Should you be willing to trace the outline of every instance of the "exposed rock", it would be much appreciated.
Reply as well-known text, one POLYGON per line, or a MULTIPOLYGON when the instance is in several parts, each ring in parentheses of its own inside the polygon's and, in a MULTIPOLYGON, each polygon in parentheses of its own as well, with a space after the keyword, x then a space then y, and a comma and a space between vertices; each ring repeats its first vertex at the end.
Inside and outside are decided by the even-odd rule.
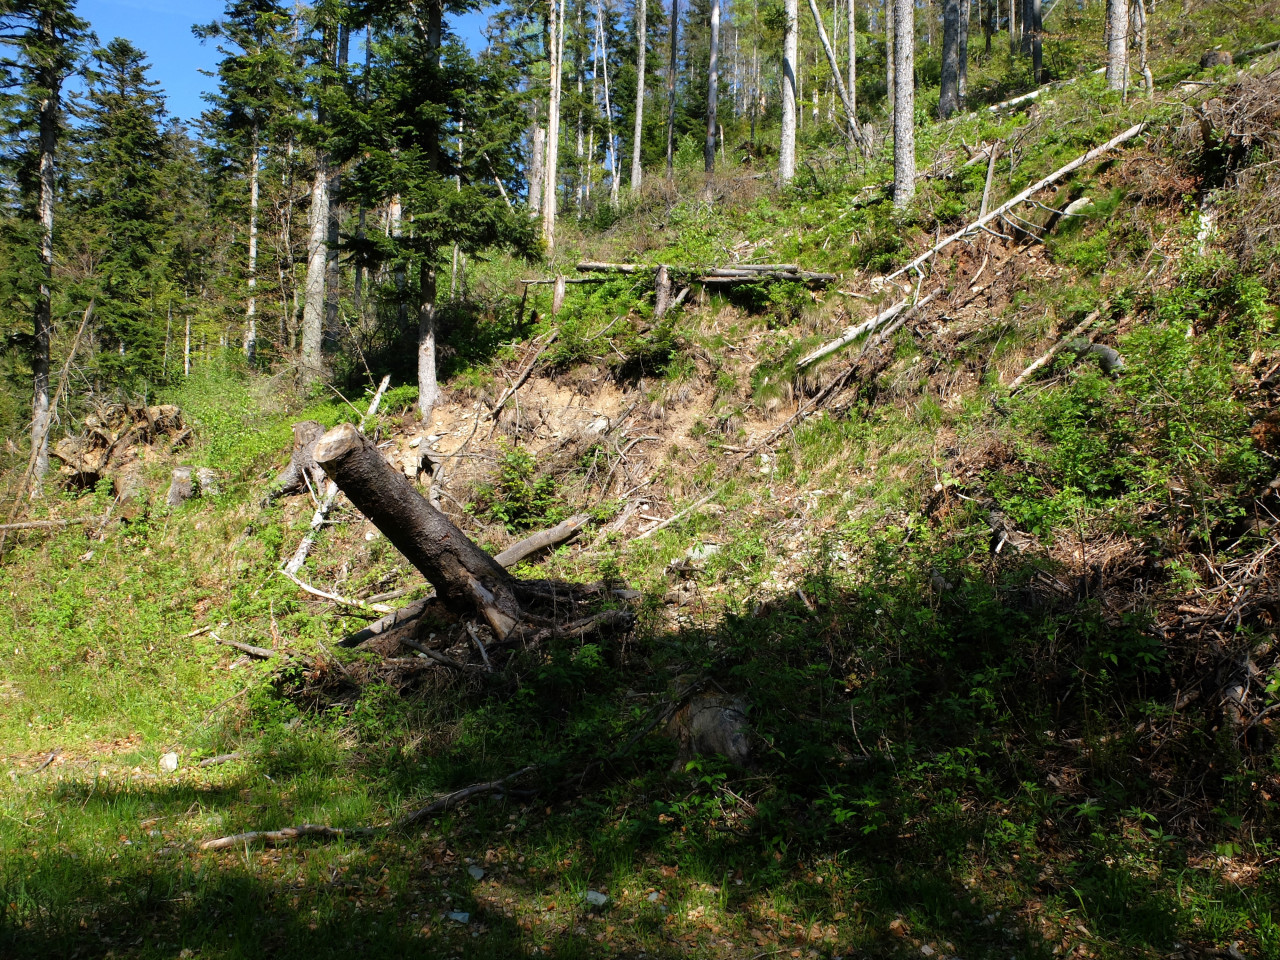
POLYGON ((1233 64, 1233 56, 1230 51, 1220 50, 1211 50, 1202 55, 1199 66, 1203 69, 1208 69, 1219 66, 1229 66, 1233 64))

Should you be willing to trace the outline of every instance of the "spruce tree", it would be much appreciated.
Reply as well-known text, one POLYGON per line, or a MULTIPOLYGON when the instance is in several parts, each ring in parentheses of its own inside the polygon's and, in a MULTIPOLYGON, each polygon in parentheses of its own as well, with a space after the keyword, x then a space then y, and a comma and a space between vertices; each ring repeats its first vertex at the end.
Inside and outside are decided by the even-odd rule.
POLYGON ((48 469, 48 442, 51 423, 50 360, 53 329, 55 195, 57 182, 57 152, 63 124, 62 85, 77 63, 88 26, 74 14, 74 0, 5 0, 0 6, 0 41, 8 51, 0 61, 0 108, 3 112, 6 180, 19 201, 18 217, 9 223, 16 228, 16 247, 23 253, 3 285, 18 312, 31 312, 33 333, 28 345, 33 385, 32 447, 30 469, 35 496, 48 469))

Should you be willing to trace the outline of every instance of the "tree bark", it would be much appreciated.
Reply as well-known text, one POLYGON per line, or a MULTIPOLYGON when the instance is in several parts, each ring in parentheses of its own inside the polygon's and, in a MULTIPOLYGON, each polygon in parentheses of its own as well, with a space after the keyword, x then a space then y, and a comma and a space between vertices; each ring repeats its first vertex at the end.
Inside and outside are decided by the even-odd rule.
POLYGON ((894 25, 896 0, 884 0, 886 6, 885 17, 885 27, 886 93, 889 112, 892 115, 894 109, 896 93, 894 49, 894 40, 895 32, 894 25))
POLYGON ((959 58, 961 7, 961 0, 943 0, 943 29, 939 111, 939 118, 945 120, 959 110, 959 58))
POLYGON ((549 253, 554 252, 557 205, 558 157, 561 100, 563 43, 563 0, 558 11, 555 0, 549 0, 548 22, 550 71, 549 86, 549 104, 546 147, 543 172, 542 236, 549 253))
POLYGON ((428 424, 434 406, 439 398, 436 355, 437 351, 437 320, 435 267, 425 262, 421 267, 417 367, 419 391, 418 405, 422 421, 428 424))
POLYGON ((971 0, 962 0, 963 8, 959 26, 958 67, 958 97, 962 108, 967 99, 968 67, 968 47, 971 19, 971 0))
POLYGON ((293 425, 293 445, 290 462, 277 477, 268 500, 302 492, 310 487, 314 491, 321 491, 325 476, 314 460, 314 448, 326 429, 319 421, 299 421, 293 425))
POLYGON ((1149 35, 1146 8, 1146 0, 1134 0, 1131 10, 1132 29, 1138 38, 1139 72, 1142 74, 1145 94, 1148 99, 1154 98, 1154 81, 1148 58, 1148 43, 1149 35))
POLYGON ((668 102, 668 111, 666 133, 666 166, 667 178, 672 179, 674 172, 674 130, 676 106, 676 83, 678 44, 678 0, 672 0, 671 6, 669 63, 667 80, 668 102))
POLYGON ((856 120, 856 109, 850 93, 844 84, 834 48, 829 40, 815 0, 809 0, 809 7, 814 20, 820 41, 832 72, 834 86, 846 113, 850 149, 862 141, 861 133, 856 120))
POLYGON ((796 159, 797 106, 797 71, 798 49, 798 0, 785 0, 784 9, 785 13, 783 57, 781 134, 779 152, 779 182, 785 186, 794 178, 796 159))
POLYGON ((647 36, 647 0, 638 0, 637 21, 636 33, 637 37, 637 84, 630 179, 630 190, 633 195, 638 194, 642 181, 641 148, 642 144, 646 70, 647 36))
POLYGON ((847 38, 847 62, 848 78, 846 84, 849 96, 849 102, 856 120, 857 96, 856 21, 856 0, 847 0, 848 27, 847 38))
POLYGON ((251 139, 251 151, 249 168, 250 178, 250 202, 248 236, 248 302, 246 312, 246 329, 244 341, 244 353, 251 363, 256 355, 256 303, 258 232, 259 184, 260 161, 259 134, 255 127, 251 139))
POLYGON ((915 194, 914 103, 914 3, 910 0, 893 0, 894 8, 895 36, 893 55, 895 74, 895 100, 893 114, 894 142, 894 205, 901 209, 911 202, 915 194))
POLYGON ((1105 75, 1108 89, 1115 91, 1124 91, 1127 85, 1129 24, 1128 0, 1108 0, 1107 10, 1108 56, 1105 75))
POLYGON ((718 57, 721 7, 720 0, 712 0, 710 15, 710 45, 709 54, 707 124, 704 151, 704 169, 707 174, 714 173, 716 148, 717 126, 718 75, 718 57))
MULTIPOLYGON (((49 468, 48 440, 52 421, 50 402, 50 380, 52 325, 52 300, 54 208, 56 185, 56 157, 62 76, 52 64, 42 64, 37 73, 37 81, 44 95, 40 100, 38 115, 39 143, 39 184, 38 213, 40 224, 40 256, 42 275, 33 321, 34 344, 33 369, 32 466, 31 497, 39 497, 49 468)), ((58 42, 52 7, 47 5, 40 14, 39 30, 42 43, 52 45, 58 42)))
POLYGON ((329 214, 329 174, 323 153, 318 159, 311 192, 312 196, 309 222, 308 257, 302 320, 301 373, 303 386, 308 386, 323 375, 322 345, 324 328, 326 296, 327 242, 329 214))
POLYGON ((315 460, 358 509, 390 540, 436 589, 441 601, 460 613, 480 612, 499 638, 506 638, 519 623, 522 615, 512 576, 422 497, 407 478, 388 463, 374 445, 354 427, 346 423, 328 432, 315 447, 315 460))
POLYGON ((530 129, 531 154, 528 179, 528 205, 531 215, 536 218, 541 218, 545 151, 546 147, 546 130, 538 122, 536 112, 538 105, 534 104, 535 117, 530 129))
POLYGON ((1030 47, 1033 64, 1033 74, 1034 80, 1037 85, 1044 83, 1043 70, 1042 23, 1042 0, 1029 0, 1027 5, 1030 47))

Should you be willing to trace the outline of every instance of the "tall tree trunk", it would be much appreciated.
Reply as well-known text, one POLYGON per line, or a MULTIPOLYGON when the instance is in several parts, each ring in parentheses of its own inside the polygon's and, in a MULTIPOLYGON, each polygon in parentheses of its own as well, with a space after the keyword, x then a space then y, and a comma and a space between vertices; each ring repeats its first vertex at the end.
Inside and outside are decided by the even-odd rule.
POLYGON ((943 0, 943 30, 939 109, 939 117, 945 121, 959 109, 959 48, 960 42, 961 0, 943 0))
POLYGON ((847 67, 848 74, 847 85, 849 97, 849 104, 856 120, 857 100, 857 71, 856 48, 856 0, 847 0, 848 4, 847 67))
POLYGON ((1108 89, 1115 91, 1124 91, 1127 85, 1129 24, 1128 0, 1107 0, 1108 59, 1106 67, 1106 80, 1108 89))
MULTIPOLYGON (((34 352, 32 360, 33 390, 31 497, 40 497, 49 466, 48 440, 52 422, 50 403, 50 380, 52 325, 52 300, 54 211, 56 184, 56 154, 62 77, 53 65, 45 62, 38 68, 37 81, 42 93, 38 111, 39 149, 39 182, 38 213, 40 225, 40 256, 42 276, 33 318, 34 352)), ((58 43, 51 5, 46 5, 40 15, 38 27, 42 43, 51 46, 58 43)))
POLYGON ((534 103, 535 117, 530 129, 531 157, 529 165, 527 202, 531 215, 536 218, 540 217, 543 197, 543 180, 545 167, 546 129, 539 124, 536 116, 537 104, 534 103))
POLYGON ((1011 57, 1016 55, 1018 47, 1017 22, 1018 18, 1017 9, 1022 0, 1006 0, 1008 9, 1009 51, 1011 57))
POLYGON ((244 353, 251 363, 255 357, 257 336, 256 323, 256 306, 259 188, 260 158, 259 135, 256 127, 252 133, 249 171, 250 175, 250 202, 248 238, 248 302, 246 312, 246 331, 244 341, 244 353))
POLYGON ((612 123, 612 112, 611 91, 608 66, 609 54, 607 43, 606 17, 603 2, 597 0, 598 28, 598 40, 601 52, 605 121, 606 119, 607 154, 611 173, 610 196, 610 204, 614 207, 618 206, 620 172, 619 155, 619 145, 612 123))
POLYGON ((328 190, 330 178, 323 152, 317 159, 317 165, 312 185, 309 221, 308 256, 303 309, 301 339, 301 377, 305 388, 323 374, 322 346, 324 331, 326 302, 327 242, 330 203, 328 190))
POLYGON ((637 83, 630 180, 630 190, 633 195, 638 194, 642 181, 642 166, 641 157, 645 96, 647 32, 647 0, 638 0, 636 36, 637 40, 637 83))
POLYGON ((672 179, 674 172, 674 133, 676 106, 676 83, 678 44, 678 0, 672 0, 671 4, 669 65, 667 78, 668 106, 666 133, 666 166, 667 178, 672 179))
POLYGON ((968 44, 970 31, 972 0, 960 0, 963 4, 963 12, 960 18, 959 31, 958 58, 958 95, 959 101, 962 107, 967 99, 968 65, 968 44))
POLYGON ((984 53, 988 58, 992 51, 992 39, 996 26, 996 21, 998 17, 998 7, 997 0, 979 0, 988 4, 983 18, 984 44, 984 53))
POLYGON ((437 375, 437 331, 436 280, 435 267, 424 261, 420 276, 419 319, 417 365, 420 416, 424 423, 428 423, 433 409, 439 398, 439 389, 437 375))
POLYGON ((1132 0, 1131 13, 1131 29, 1138 39, 1139 71, 1143 77, 1144 93, 1148 99, 1153 98, 1154 94, 1154 82, 1148 59, 1148 21, 1146 9, 1146 0, 1132 0))
POLYGON ((710 41, 708 79, 708 94, 706 138, 704 148, 704 169, 707 174, 714 173, 716 148, 718 85, 719 81, 718 60, 721 9, 720 0, 711 0, 710 23, 710 41))
POLYGON ((782 72, 782 104, 781 135, 779 151, 779 182, 787 185, 794 177, 796 161, 797 108, 798 104, 797 75, 798 45, 798 0, 784 0, 784 38, 782 72))
POLYGON ((914 0, 893 0, 895 28, 894 57, 895 67, 895 102, 893 114, 894 146, 894 205, 900 208, 907 206, 915 196, 914 100, 914 0))
POLYGON ((896 92, 895 59, 894 43, 895 39, 894 23, 896 14, 895 9, 896 0, 884 0, 885 5, 886 65, 887 100, 890 113, 892 114, 895 106, 896 92))
POLYGON ((1042 4, 1041 0, 1031 0, 1031 23, 1033 72, 1036 84, 1045 83, 1043 61, 1042 30, 1043 32, 1042 4))
POLYGON ((861 141, 861 135, 856 118, 856 112, 852 97, 844 84, 834 48, 829 40, 815 0, 809 0, 809 6, 818 34, 820 42, 832 71, 833 84, 845 110, 850 150, 861 141))
POLYGON ((549 103, 546 154, 543 171, 542 236, 550 255, 554 253, 557 206, 558 157, 562 80, 564 0, 560 0, 560 6, 557 11, 556 0, 549 0, 548 24, 549 36, 550 78, 549 103))

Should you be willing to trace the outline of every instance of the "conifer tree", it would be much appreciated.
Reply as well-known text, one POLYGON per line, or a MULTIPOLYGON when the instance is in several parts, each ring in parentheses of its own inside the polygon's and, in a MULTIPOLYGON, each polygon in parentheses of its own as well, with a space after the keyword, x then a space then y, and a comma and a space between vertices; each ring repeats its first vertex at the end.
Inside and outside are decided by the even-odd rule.
POLYGON ((57 150, 63 123, 62 85, 74 68, 86 36, 87 25, 74 14, 75 0, 5 0, 0 7, 0 41, 9 52, 0 63, 0 82, 6 139, 10 149, 6 159, 11 181, 20 199, 23 242, 23 250, 36 253, 11 285, 22 307, 32 311, 33 329, 30 350, 33 385, 31 472, 33 495, 38 495, 48 468, 48 439, 51 422, 50 358, 53 329, 54 231, 57 150))
POLYGON ((213 108, 209 114, 211 130, 236 171, 244 174, 247 197, 247 231, 248 241, 246 283, 247 291, 243 345, 246 356, 253 359, 257 346, 259 213, 263 154, 282 125, 287 124, 298 108, 296 65, 286 37, 292 20, 287 10, 276 0, 230 0, 224 19, 192 28, 200 39, 217 39, 223 58, 217 68, 219 90, 206 97, 213 108))
POLYGON ((164 129, 167 114, 158 82, 148 78, 146 56, 128 41, 118 38, 94 51, 85 70, 87 93, 73 108, 79 122, 72 141, 76 150, 68 232, 83 252, 82 261, 92 264, 91 273, 82 279, 95 303, 95 332, 100 349, 96 364, 100 377, 110 384, 129 386, 140 380, 153 381, 161 377, 164 317, 158 305, 165 282, 167 249, 165 222, 169 212, 162 207, 162 187, 168 162, 164 129))

